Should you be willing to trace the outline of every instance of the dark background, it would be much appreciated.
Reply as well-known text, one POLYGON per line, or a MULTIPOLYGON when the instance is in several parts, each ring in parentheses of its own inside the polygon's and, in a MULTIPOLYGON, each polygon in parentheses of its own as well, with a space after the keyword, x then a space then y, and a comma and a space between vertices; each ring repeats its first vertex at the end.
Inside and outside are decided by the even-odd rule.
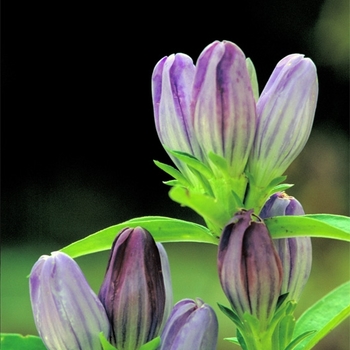
MULTIPOLYGON (((187 53, 195 61, 205 46, 216 40, 234 41, 255 64, 261 91, 277 62, 289 53, 302 53, 314 61, 318 69, 320 92, 312 136, 306 149, 287 173, 296 185, 291 191, 304 205, 306 212, 324 212, 348 215, 349 173, 349 7, 347 0, 285 1, 268 0, 259 2, 195 4, 170 2, 142 4, 133 3, 116 5, 100 3, 83 3, 9 2, 2 5, 2 172, 1 239, 5 257, 21 256, 26 266, 23 252, 39 246, 46 246, 42 254, 58 249, 91 233, 134 217, 148 215, 163 215, 192 220, 199 220, 189 209, 180 207, 168 199, 166 186, 161 183, 169 178, 153 164, 153 158, 171 164, 158 140, 154 127, 150 80, 154 66, 163 56, 178 52, 187 53)), ((339 281, 347 280, 348 268, 342 259, 339 281)), ((317 241, 321 251, 328 244, 317 241)), ((348 251, 344 249, 342 258, 348 258, 348 251)), ((12 266, 9 259, 2 266, 12 266)))

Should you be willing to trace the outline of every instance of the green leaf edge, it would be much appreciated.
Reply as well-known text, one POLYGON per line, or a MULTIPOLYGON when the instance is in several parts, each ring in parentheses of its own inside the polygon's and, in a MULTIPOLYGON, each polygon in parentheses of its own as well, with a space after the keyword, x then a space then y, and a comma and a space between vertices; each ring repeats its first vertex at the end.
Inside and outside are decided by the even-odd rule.
POLYGON ((112 345, 106 338, 107 337, 105 337, 103 332, 100 332, 99 335, 99 337, 101 344, 103 350, 116 350, 117 348, 112 345))
MULTIPOLYGON (((76 257, 110 249, 112 243, 117 235, 123 228, 141 226, 150 231, 156 241, 165 243, 170 242, 192 242, 213 244, 217 245, 219 241, 210 231, 207 227, 195 223, 173 218, 158 216, 146 216, 129 220, 124 222, 104 229, 92 234, 65 247, 60 250, 74 258, 76 257)), ((303 216, 284 216, 274 217, 264 220, 273 239, 302 236, 327 238, 350 241, 350 218, 341 215, 321 214, 312 214, 303 216)))
POLYGON ((308 338, 297 346, 295 349, 300 350, 309 350, 323 338, 333 329, 348 317, 350 316, 350 281, 348 281, 333 290, 314 304, 301 315, 297 321, 294 332, 294 338, 299 337, 303 332, 315 331, 314 335, 308 338), (324 315, 323 309, 334 310, 334 302, 339 301, 341 296, 343 296, 342 300, 344 305, 341 306, 341 311, 334 315, 327 323, 323 323, 321 326, 317 326, 316 322, 323 319, 316 316, 321 313, 324 315))
POLYGON ((141 226, 149 231, 157 242, 197 242, 213 244, 218 244, 218 239, 212 235, 208 228, 204 226, 195 223, 177 219, 159 216, 147 216, 143 217, 135 218, 99 231, 73 243, 59 250, 69 255, 73 258, 93 253, 110 249, 115 238, 123 228, 141 226), (182 234, 177 234, 179 230, 182 234))
POLYGON ((14 333, 0 333, 0 348, 3 350, 15 350, 19 349, 28 350, 47 350, 41 338, 37 336, 33 335, 28 335, 24 336, 20 334, 14 333))
POLYGON ((312 237, 327 238, 347 241, 350 242, 350 218, 346 216, 329 214, 309 214, 301 216, 278 216, 265 219, 264 221, 273 239, 282 238, 308 236, 312 237))

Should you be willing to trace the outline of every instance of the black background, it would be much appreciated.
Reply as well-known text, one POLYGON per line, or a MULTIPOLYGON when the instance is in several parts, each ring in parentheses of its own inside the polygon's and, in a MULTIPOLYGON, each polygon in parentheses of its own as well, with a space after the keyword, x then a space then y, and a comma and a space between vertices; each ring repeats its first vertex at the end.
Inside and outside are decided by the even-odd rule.
POLYGON ((150 83, 153 67, 163 56, 178 52, 184 52, 196 60, 203 48, 214 40, 229 40, 235 42, 255 64, 261 90, 277 62, 287 54, 302 53, 313 59, 318 68, 320 91, 314 127, 328 130, 335 134, 342 130, 348 136, 348 79, 325 62, 318 54, 314 29, 323 7, 323 1, 279 1, 270 0, 252 3, 202 3, 170 2, 142 4, 132 3, 114 4, 73 2, 65 4, 46 2, 7 2, 2 7, 2 238, 4 244, 16 244, 29 241, 42 242, 51 239, 58 247, 108 226, 136 216, 151 215, 164 215, 187 218, 193 214, 167 199, 168 188, 161 182, 169 178, 153 164, 152 159, 170 163, 158 140, 154 127, 150 83))

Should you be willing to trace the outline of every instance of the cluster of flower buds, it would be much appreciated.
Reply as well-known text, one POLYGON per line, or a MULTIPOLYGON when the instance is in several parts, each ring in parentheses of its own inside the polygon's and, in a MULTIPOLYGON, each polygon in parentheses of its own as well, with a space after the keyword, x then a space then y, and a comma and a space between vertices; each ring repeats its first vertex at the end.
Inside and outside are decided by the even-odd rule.
MULTIPOLYGON (((218 254, 218 268, 220 281, 224 292, 230 302, 234 316, 231 318, 241 333, 245 345, 249 348, 272 348, 280 348, 272 343, 274 338, 282 339, 277 333, 294 327, 293 312, 310 274, 312 257, 310 237, 297 237, 272 240, 267 228, 262 218, 266 219, 273 216, 294 215, 303 215, 304 211, 300 203, 294 198, 280 192, 271 196, 263 208, 260 217, 253 214, 253 210, 242 210, 236 213, 232 219, 225 227, 220 239, 218 254), (258 333, 265 334, 265 339, 253 336, 258 333), (284 307, 280 307, 281 299, 284 307)), ((287 346, 291 340, 284 336, 285 340, 283 346, 287 346)), ((232 315, 229 311, 228 316, 232 315)))
MULTIPOLYGON (((292 313, 309 276, 311 267, 311 239, 307 237, 272 240, 264 220, 272 216, 304 215, 303 208, 297 200, 282 193, 290 185, 279 185, 284 180, 283 173, 302 150, 309 136, 314 116, 318 91, 316 68, 312 61, 299 54, 286 55, 277 65, 259 97, 256 74, 252 63, 237 45, 227 41, 215 41, 204 49, 195 66, 190 57, 184 54, 171 55, 160 60, 154 70, 152 78, 152 92, 156 130, 163 145, 178 169, 157 162, 158 166, 175 178, 168 183, 174 187, 169 194, 172 199, 197 211, 204 219, 212 233, 220 238, 217 263, 221 286, 233 309, 226 312, 235 323, 241 337, 241 345, 247 349, 284 349, 288 347, 288 337, 284 337, 282 324, 290 330, 294 327, 292 313), (277 337, 281 347, 275 347, 273 341, 277 337)), ((218 322, 214 310, 201 300, 184 299, 173 306, 173 299, 169 264, 165 248, 155 241, 147 230, 137 227, 123 229, 114 240, 104 280, 97 296, 91 289, 75 261, 64 253, 56 252, 49 256, 42 256, 33 267, 30 276, 30 293, 35 322, 40 335, 48 349, 101 349, 103 339, 119 350, 136 350, 160 337, 159 342, 151 349, 168 350, 211 350, 216 348, 218 333, 218 322)))
MULTIPOLYGON (((212 197, 224 206, 227 214, 220 217, 221 225, 216 228, 219 234, 226 223, 240 207, 253 208, 257 215, 277 184, 284 180, 283 173, 302 150, 309 136, 313 122, 318 92, 318 85, 316 67, 312 61, 300 54, 291 54, 279 61, 259 98, 257 82, 254 66, 237 45, 227 41, 216 41, 205 48, 194 65, 190 57, 181 53, 162 58, 155 67, 152 78, 152 88, 155 123, 156 129, 160 140, 182 175, 158 163, 160 167, 181 182, 181 186, 212 197)), ((191 192, 186 191, 186 199, 173 195, 172 199, 195 210, 206 219, 206 214, 191 202, 191 192)), ((169 183, 174 186, 179 182, 169 183)), ((199 196, 194 196, 193 203, 199 196)))
POLYGON ((138 350, 143 345, 158 337, 163 329, 161 349, 215 349, 218 329, 216 316, 213 310, 201 301, 193 302, 186 300, 176 305, 173 310, 173 299, 169 264, 166 251, 160 243, 156 243, 148 231, 140 227, 123 229, 114 240, 104 280, 97 296, 91 289, 77 263, 69 256, 61 252, 55 252, 50 256, 42 256, 33 267, 30 276, 30 294, 35 323, 39 333, 46 347, 51 350, 80 349, 102 349, 100 334, 119 350, 138 350), (185 311, 181 304, 191 305, 185 311))

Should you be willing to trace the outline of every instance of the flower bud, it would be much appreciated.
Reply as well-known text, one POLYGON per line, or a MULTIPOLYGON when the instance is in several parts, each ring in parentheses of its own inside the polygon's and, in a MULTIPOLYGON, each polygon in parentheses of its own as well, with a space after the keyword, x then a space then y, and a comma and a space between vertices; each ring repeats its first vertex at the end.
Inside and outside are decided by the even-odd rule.
MULTIPOLYGON (((255 103, 248 71, 244 54, 238 46, 228 41, 216 41, 206 47, 200 55, 195 67, 190 57, 184 54, 178 54, 165 57, 157 63, 152 76, 152 91, 155 121, 157 132, 161 141, 167 148, 188 153, 207 163, 208 152, 212 152, 227 160, 231 175, 240 177, 244 171, 253 141, 256 127, 256 118, 255 103)), ((183 171, 183 164, 171 156, 176 165, 183 171)))
POLYGON ((318 92, 318 85, 316 68, 313 62, 299 54, 291 54, 282 59, 277 65, 267 83, 257 103, 257 129, 251 153, 249 157, 248 170, 253 177, 257 187, 267 187, 274 178, 280 177, 305 146, 310 134, 315 112, 318 92))
POLYGON ((194 127, 196 136, 205 156, 212 152, 226 159, 232 176, 241 176, 244 171, 253 141, 256 125, 256 118, 255 103, 245 57, 241 49, 233 43, 228 41, 216 41, 206 47, 200 55, 197 62, 193 88, 193 113, 194 127))
POLYGON ((44 255, 35 263, 30 274, 30 295, 35 324, 42 339, 47 348, 51 350, 89 349, 93 350, 102 349, 99 338, 99 333, 103 332, 106 338, 109 336, 109 331, 110 327, 106 312, 102 304, 88 284, 81 270, 74 260, 64 253, 58 252, 53 252, 51 256, 44 255))
POLYGON ((266 226, 263 222, 253 221, 252 216, 253 210, 245 210, 243 209, 234 215, 231 221, 224 229, 220 239, 218 253, 218 266, 219 276, 222 288, 233 309, 242 320, 244 313, 248 313, 254 316, 261 321, 262 327, 266 327, 274 314, 281 287, 282 279, 282 265, 266 226))
MULTIPOLYGON (((298 301, 303 290, 310 275, 312 262, 312 246, 310 237, 294 237, 290 238, 273 240, 282 263, 283 269, 283 280, 281 290, 281 294, 289 293, 288 298, 293 300, 298 301)), ((293 215, 303 215, 305 214, 301 204, 293 197, 289 196, 282 192, 278 192, 271 196, 267 201, 262 209, 260 216, 263 219, 274 216, 293 215)))
POLYGON ((270 217, 276 216, 291 215, 304 215, 305 213, 303 208, 300 202, 293 197, 288 195, 284 192, 277 192, 270 197, 266 202, 259 215, 263 219, 270 217))
POLYGON ((163 274, 160 254, 154 239, 148 231, 140 227, 123 229, 114 241, 104 280, 99 293, 99 297, 106 310, 112 327, 111 331, 110 342, 120 350, 128 349, 129 350, 136 349, 159 335, 164 315, 166 303, 166 288, 169 288, 168 280, 165 284, 163 274))
MULTIPOLYGON (((191 90, 195 71, 195 67, 190 57, 182 53, 165 57, 158 62, 154 69, 152 77, 152 92, 155 122, 156 129, 160 140, 162 144, 171 150, 180 151, 193 155, 200 159, 201 157, 200 149, 195 137, 193 129, 190 107, 191 103, 191 90)), ((171 155, 169 155, 178 168, 189 177, 193 177, 187 166, 171 155)))
POLYGON ((173 309, 161 335, 161 345, 159 350, 181 350, 185 349, 198 350, 212 350, 216 349, 218 334, 218 321, 214 310, 208 305, 204 303, 201 299, 197 298, 196 301, 189 299, 184 299, 175 304, 173 309))

